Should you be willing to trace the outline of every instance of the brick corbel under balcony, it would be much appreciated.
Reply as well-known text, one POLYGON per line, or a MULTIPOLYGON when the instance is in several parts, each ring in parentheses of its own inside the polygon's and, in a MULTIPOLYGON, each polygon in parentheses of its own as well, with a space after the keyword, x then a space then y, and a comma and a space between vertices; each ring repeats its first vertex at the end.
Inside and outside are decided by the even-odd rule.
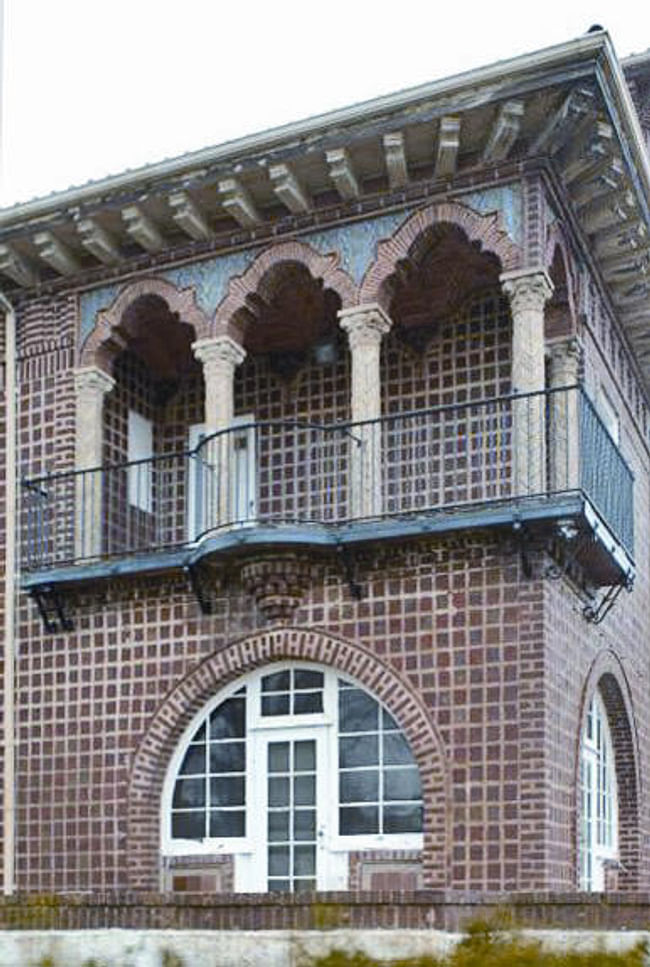
POLYGON ((242 585, 246 593, 254 599, 259 610, 268 622, 288 623, 293 620, 295 611, 300 605, 311 582, 313 561, 308 555, 290 554, 279 555, 275 554, 256 557, 243 565, 241 571, 242 585))

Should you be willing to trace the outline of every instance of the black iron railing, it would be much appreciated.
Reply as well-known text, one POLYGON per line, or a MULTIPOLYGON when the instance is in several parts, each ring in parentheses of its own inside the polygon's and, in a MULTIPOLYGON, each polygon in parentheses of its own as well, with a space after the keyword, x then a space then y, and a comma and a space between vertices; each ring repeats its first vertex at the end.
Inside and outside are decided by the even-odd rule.
POLYGON ((219 529, 298 523, 340 524, 354 519, 425 514, 473 504, 583 492, 603 520, 631 554, 633 547, 633 476, 582 388, 572 387, 538 393, 467 402, 404 413, 393 413, 368 423, 325 426, 294 421, 258 422, 236 426, 207 437, 192 451, 163 455, 134 463, 47 475, 23 481, 21 509, 22 569, 30 570, 186 546, 219 529))

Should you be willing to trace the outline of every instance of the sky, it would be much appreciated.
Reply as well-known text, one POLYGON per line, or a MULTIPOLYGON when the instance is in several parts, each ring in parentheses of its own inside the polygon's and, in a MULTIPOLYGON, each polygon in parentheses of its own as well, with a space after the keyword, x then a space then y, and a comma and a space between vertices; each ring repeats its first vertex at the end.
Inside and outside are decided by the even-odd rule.
POLYGON ((650 49, 650 3, 646 0, 517 0, 458 0, 454 3, 417 0, 326 0, 320 3, 292 0, 84 0, 4 0, 3 112, 0 181, 0 205, 4 206, 156 161, 569 40, 584 34, 596 22, 608 29, 620 58, 650 49))

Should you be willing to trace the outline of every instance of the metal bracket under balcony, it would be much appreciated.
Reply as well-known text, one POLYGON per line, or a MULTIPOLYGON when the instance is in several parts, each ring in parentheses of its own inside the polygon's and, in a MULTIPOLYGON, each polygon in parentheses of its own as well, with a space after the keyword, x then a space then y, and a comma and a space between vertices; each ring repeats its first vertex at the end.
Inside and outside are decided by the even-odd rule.
POLYGON ((27 590, 84 583, 126 575, 191 569, 210 556, 236 555, 257 548, 302 547, 344 549, 385 541, 399 541, 469 529, 526 527, 538 531, 569 521, 582 538, 579 563, 594 586, 628 585, 633 575, 633 475, 581 387, 540 392, 388 415, 371 423, 322 426, 291 421, 250 423, 208 437, 194 450, 123 465, 46 476, 23 482, 21 512, 22 586, 27 590))

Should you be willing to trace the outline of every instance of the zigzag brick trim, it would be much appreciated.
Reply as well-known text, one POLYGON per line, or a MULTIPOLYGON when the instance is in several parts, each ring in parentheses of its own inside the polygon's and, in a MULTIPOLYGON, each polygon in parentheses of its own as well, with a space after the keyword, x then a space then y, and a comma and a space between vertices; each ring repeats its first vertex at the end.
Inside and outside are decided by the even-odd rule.
POLYGON ((172 313, 177 313, 181 321, 193 327, 196 341, 209 336, 209 320, 197 304, 193 288, 179 289, 171 283, 163 279, 154 277, 142 279, 126 285, 118 294, 110 307, 97 313, 95 324, 85 341, 80 354, 80 366, 98 365, 98 355, 103 345, 109 341, 113 332, 121 323, 124 313, 139 297, 155 295, 159 297, 165 302, 172 313))
POLYGON ((520 268, 521 256, 519 248, 512 242, 504 228, 499 212, 481 214, 457 202, 441 202, 417 211, 389 238, 378 243, 376 260, 368 267, 361 284, 360 304, 377 303, 387 310, 388 295, 385 290, 385 283, 392 274, 398 261, 407 257, 414 244, 423 233, 436 224, 447 223, 461 228, 470 241, 480 241, 483 249, 490 251, 499 257, 504 272, 520 268))
POLYGON ((217 334, 228 331, 235 313, 245 307, 247 297, 259 291, 265 276, 275 268, 287 263, 299 263, 305 266, 315 279, 322 279, 324 287, 334 290, 339 295, 343 309, 358 304, 358 287, 352 278, 340 266, 340 255, 334 252, 323 255, 306 243, 297 240, 275 243, 264 250, 242 275, 233 277, 229 282, 227 294, 217 308, 214 318, 214 330, 217 334))
POLYGON ((425 809, 423 865, 425 886, 441 888, 447 885, 450 816, 448 778, 441 740, 424 706, 409 685, 391 668, 362 646, 320 631, 290 627, 272 629, 234 642, 208 658, 185 678, 167 697, 155 716, 139 746, 132 765, 128 803, 128 856, 130 889, 158 889, 161 800, 164 779, 169 762, 182 734, 192 719, 219 690, 235 679, 260 666, 278 660, 294 659, 311 661, 329 666, 355 679, 385 705, 404 731, 420 769, 425 809))

